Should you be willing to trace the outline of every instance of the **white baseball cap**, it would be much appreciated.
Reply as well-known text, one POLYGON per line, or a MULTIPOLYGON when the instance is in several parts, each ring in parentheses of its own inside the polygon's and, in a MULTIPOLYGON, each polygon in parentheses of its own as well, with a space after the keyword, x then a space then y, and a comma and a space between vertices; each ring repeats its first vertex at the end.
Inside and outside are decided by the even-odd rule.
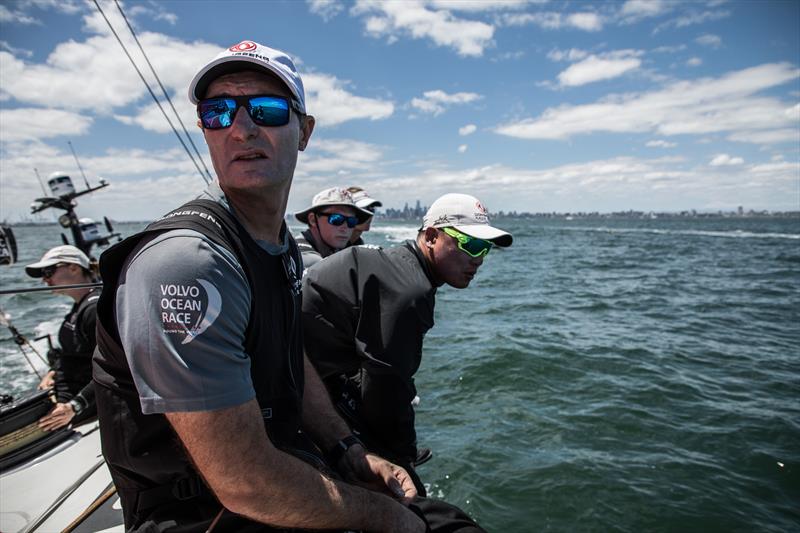
POLYGON ((26 266, 25 270, 28 275, 35 278, 42 278, 42 269, 62 263, 66 263, 77 264, 86 270, 90 270, 90 263, 89 259, 81 250, 74 246, 70 245, 61 245, 48 250, 38 262, 26 266))
POLYGON ((351 194, 356 205, 361 208, 367 209, 376 207, 380 207, 383 205, 379 200, 372 198, 363 188, 354 186, 347 189, 351 194))
POLYGON ((423 218, 422 230, 431 227, 437 228, 450 227, 469 236, 490 241, 497 246, 504 247, 511 246, 513 239, 512 235, 489 224, 488 212, 481 202, 475 197, 467 194, 450 193, 442 196, 434 201, 423 218))
POLYGON ((295 217, 301 222, 308 224, 308 214, 322 207, 329 206, 348 206, 353 208, 356 212, 359 223, 363 223, 374 214, 356 205, 350 192, 346 189, 338 187, 322 190, 313 197, 311 206, 304 210, 296 213, 295 217))
POLYGON ((286 53, 249 40, 244 40, 220 53, 196 74, 189 87, 189 98, 192 103, 196 104, 205 97, 206 91, 213 80, 223 75, 244 70, 263 70, 275 75, 284 82, 298 102, 302 112, 306 114, 304 85, 292 59, 286 53))

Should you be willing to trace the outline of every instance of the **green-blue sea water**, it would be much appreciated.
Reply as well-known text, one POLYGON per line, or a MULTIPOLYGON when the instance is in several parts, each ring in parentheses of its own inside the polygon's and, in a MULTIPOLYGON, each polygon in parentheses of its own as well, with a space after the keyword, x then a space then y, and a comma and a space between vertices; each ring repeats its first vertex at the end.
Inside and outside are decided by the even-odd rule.
MULTIPOLYGON (((441 288, 437 295, 436 324, 425 339, 423 361, 416 380, 421 399, 416 418, 420 445, 431 448, 436 456, 418 470, 432 493, 464 508, 490 532, 800 531, 800 218, 592 219, 499 219, 492 221, 514 233, 514 246, 491 252, 468 289, 441 288)), ((70 303, 66 298, 42 293, 0 297, 0 305, 26 336, 55 331, 70 303)), ((19 227, 20 264, 0 269, 2 287, 32 285, 21 266, 38 259, 47 248, 61 243, 56 227, 19 227)), ((37 382, 5 330, 0 333, 0 379, 4 391, 20 394, 37 382)), ((415 234, 416 223, 377 220, 365 241, 388 246, 415 234)), ((125 223, 119 227, 126 236, 143 226, 125 223)))

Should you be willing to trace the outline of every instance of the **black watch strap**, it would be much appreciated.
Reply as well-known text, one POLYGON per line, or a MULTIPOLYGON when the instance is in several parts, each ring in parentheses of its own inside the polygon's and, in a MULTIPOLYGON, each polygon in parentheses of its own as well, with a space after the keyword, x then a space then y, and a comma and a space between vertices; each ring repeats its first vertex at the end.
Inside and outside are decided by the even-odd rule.
POLYGON ((83 402, 79 400, 77 396, 68 402, 71 406, 75 416, 79 415, 83 411, 85 407, 83 402))
POLYGON ((338 441, 328 452, 327 455, 328 460, 332 466, 335 466, 341 459, 350 447, 359 443, 363 447, 363 443, 356 436, 351 434, 338 441))

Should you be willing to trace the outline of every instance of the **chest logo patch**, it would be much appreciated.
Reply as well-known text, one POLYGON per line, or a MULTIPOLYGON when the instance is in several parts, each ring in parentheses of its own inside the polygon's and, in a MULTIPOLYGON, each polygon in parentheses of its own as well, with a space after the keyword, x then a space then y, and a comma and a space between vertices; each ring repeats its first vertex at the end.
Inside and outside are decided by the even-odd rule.
POLYGON ((160 284, 159 289, 159 297, 160 315, 164 334, 185 335, 180 344, 188 344, 212 325, 219 315, 221 310, 221 295, 215 286, 206 280, 197 279, 197 284, 184 285, 180 284, 160 284))

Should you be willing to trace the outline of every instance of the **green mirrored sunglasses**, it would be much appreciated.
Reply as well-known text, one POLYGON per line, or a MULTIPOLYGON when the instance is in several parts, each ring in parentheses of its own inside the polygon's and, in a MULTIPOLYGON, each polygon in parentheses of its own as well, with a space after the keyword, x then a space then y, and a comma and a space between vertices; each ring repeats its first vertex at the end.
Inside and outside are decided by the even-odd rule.
POLYGON ((441 228, 445 233, 455 239, 456 239, 458 248, 465 253, 472 257, 476 258, 486 256, 493 246, 493 243, 489 241, 469 236, 449 227, 441 228))

